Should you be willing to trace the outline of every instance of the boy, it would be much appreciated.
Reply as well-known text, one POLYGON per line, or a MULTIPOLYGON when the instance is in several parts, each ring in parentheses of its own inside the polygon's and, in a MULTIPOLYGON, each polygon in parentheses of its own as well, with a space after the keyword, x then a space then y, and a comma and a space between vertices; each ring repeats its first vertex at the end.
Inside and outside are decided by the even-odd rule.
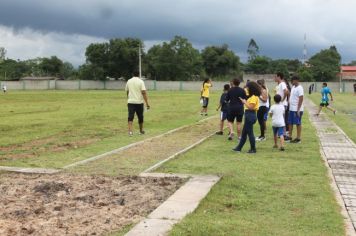
POLYGON ((224 87, 223 92, 220 98, 220 102, 218 108, 216 109, 218 112, 219 108, 221 110, 220 121, 220 131, 216 132, 217 135, 223 135, 224 122, 227 118, 228 107, 228 103, 226 101, 226 97, 228 92, 230 88, 230 86, 229 84, 225 84, 224 87))
POLYGON ((321 93, 322 97, 318 112, 314 115, 318 116, 320 113, 323 107, 325 107, 330 110, 333 111, 334 115, 336 114, 336 110, 330 107, 329 104, 329 99, 328 95, 330 95, 331 101, 333 101, 333 96, 331 92, 330 88, 327 87, 327 83, 325 81, 322 86, 321 93))
POLYGON ((7 89, 6 85, 3 85, 3 93, 6 93, 7 89))
POLYGON ((297 133, 297 137, 293 140, 289 141, 292 143, 300 143, 301 141, 302 123, 302 119, 304 107, 303 105, 304 95, 304 91, 302 86, 300 85, 298 76, 293 76, 291 80, 293 86, 292 87, 289 102, 290 106, 288 118, 289 130, 289 136, 292 140, 293 132, 293 125, 296 125, 297 133))
POLYGON ((285 112, 285 108, 282 102, 281 103, 282 97, 278 94, 277 93, 274 97, 275 104, 271 106, 269 113, 270 113, 270 117, 272 117, 272 127, 274 135, 274 144, 273 148, 278 148, 277 141, 278 136, 280 139, 280 151, 284 151, 285 150, 284 145, 284 136, 285 122, 284 118, 285 112))

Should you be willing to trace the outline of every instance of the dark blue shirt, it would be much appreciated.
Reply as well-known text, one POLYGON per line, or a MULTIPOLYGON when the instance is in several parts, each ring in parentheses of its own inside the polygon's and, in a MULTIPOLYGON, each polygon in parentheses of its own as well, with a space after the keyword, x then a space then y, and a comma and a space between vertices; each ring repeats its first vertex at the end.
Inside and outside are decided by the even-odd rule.
POLYGON ((220 100, 221 110, 223 112, 227 112, 228 110, 228 104, 226 100, 227 95, 228 94, 224 92, 221 96, 220 100))
POLYGON ((231 110, 243 110, 243 104, 240 99, 241 98, 243 99, 247 99, 246 92, 245 94, 245 90, 239 87, 232 87, 228 92, 226 97, 226 101, 229 102, 229 106, 231 110))

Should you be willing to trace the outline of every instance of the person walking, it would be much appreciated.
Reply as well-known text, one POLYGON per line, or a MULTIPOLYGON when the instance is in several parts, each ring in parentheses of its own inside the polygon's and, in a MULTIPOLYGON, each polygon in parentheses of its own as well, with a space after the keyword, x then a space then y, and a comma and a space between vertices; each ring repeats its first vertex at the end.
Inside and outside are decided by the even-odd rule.
POLYGON ((320 113, 323 107, 327 108, 327 109, 332 111, 334 114, 334 115, 336 114, 336 110, 329 106, 329 97, 328 97, 330 94, 330 100, 333 101, 333 96, 331 92, 331 91, 330 87, 329 89, 326 82, 324 82, 322 86, 321 93, 321 97, 322 95, 321 101, 318 112, 314 115, 318 116, 320 113))
POLYGON ((262 78, 262 80, 257 80, 257 84, 261 87, 261 94, 259 97, 259 108, 257 113, 257 117, 260 128, 260 136, 256 138, 256 141, 261 141, 265 140, 266 120, 268 112, 269 107, 269 103, 268 90, 266 86, 265 87, 265 82, 262 78))
POLYGON ((289 108, 288 122, 289 126, 289 136, 291 139, 290 143, 300 143, 301 141, 302 123, 302 119, 304 108, 303 104, 304 96, 304 90, 302 86, 300 85, 298 76, 293 76, 291 80, 292 86, 289 102, 290 105, 289 108), (293 125, 296 125, 297 133, 297 137, 293 140, 293 125))
POLYGON ((254 137, 253 125, 256 123, 257 117, 256 113, 258 109, 259 105, 259 97, 261 94, 261 90, 259 85, 255 82, 249 82, 246 88, 249 94, 249 98, 246 100, 247 99, 240 98, 241 102, 244 104, 245 110, 245 119, 240 141, 238 145, 232 150, 240 153, 247 139, 247 135, 249 137, 250 147, 250 151, 249 149, 248 153, 256 153, 255 136, 254 137))
POLYGON ((208 78, 204 80, 201 91, 202 107, 201 113, 202 117, 203 115, 207 116, 208 115, 207 112, 209 101, 210 89, 212 86, 211 80, 208 78))
POLYGON ((280 148, 279 146, 280 151, 284 151, 285 150, 284 145, 284 135, 285 121, 284 117, 285 113, 285 109, 284 105, 281 104, 281 97, 278 93, 274 96, 274 100, 275 104, 271 106, 269 112, 272 119, 272 127, 274 138, 274 144, 273 148, 278 148, 278 143, 277 145, 278 137, 280 140, 280 148))
POLYGON ((145 85, 143 80, 139 77, 139 71, 134 71, 133 76, 132 78, 128 80, 126 84, 125 91, 127 92, 127 96, 128 100, 127 99, 128 113, 128 130, 129 136, 133 136, 133 123, 135 112, 138 118, 138 119, 140 134, 145 134, 145 132, 143 128, 144 118, 144 102, 146 105, 147 109, 150 109, 150 106, 148 102, 148 98, 145 85))
POLYGON ((240 82, 239 78, 235 78, 232 82, 233 86, 228 92, 226 98, 226 102, 229 104, 228 109, 228 113, 227 117, 229 130, 229 135, 228 140, 233 140, 234 132, 233 124, 236 119, 237 133, 238 140, 241 136, 241 125, 244 114, 244 107, 242 102, 241 99, 247 99, 246 95, 245 90, 240 87, 239 88, 240 82))

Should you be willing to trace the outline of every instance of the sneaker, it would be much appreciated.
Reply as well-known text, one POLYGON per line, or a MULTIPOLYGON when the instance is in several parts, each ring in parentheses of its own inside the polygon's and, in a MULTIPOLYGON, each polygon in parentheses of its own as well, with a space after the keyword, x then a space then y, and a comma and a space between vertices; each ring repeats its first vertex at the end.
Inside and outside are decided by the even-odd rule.
POLYGON ((280 151, 285 151, 285 149, 286 148, 282 147, 281 146, 280 151))
POLYGON ((144 135, 145 133, 146 132, 142 130, 141 132, 140 130, 140 135, 144 135))
POLYGON ((234 134, 232 133, 231 133, 228 138, 229 141, 233 140, 233 138, 234 134))
POLYGON ((206 114, 205 112, 205 116, 208 116, 207 112, 206 114))
POLYGON ((232 148, 232 151, 239 152, 241 152, 241 149, 234 148, 233 150, 232 148))
POLYGON ((259 136, 261 137, 257 137, 256 140, 257 141, 264 141, 266 138, 263 136, 259 136))
POLYGON ((260 141, 261 136, 257 137, 256 138, 255 140, 257 141, 260 141))
POLYGON ((301 143, 301 140, 297 138, 295 138, 295 139, 290 141, 290 143, 301 143))
POLYGON ((333 114, 336 115, 336 110, 335 111, 334 109, 333 114))
POLYGON ((133 136, 133 132, 131 130, 128 134, 129 136, 133 136))
POLYGON ((251 149, 246 153, 252 154, 256 153, 256 150, 255 149, 251 149))
POLYGON ((285 143, 286 142, 290 142, 291 140, 292 139, 288 136, 284 136, 285 143))
POLYGON ((219 135, 223 135, 223 131, 218 131, 214 134, 219 135))

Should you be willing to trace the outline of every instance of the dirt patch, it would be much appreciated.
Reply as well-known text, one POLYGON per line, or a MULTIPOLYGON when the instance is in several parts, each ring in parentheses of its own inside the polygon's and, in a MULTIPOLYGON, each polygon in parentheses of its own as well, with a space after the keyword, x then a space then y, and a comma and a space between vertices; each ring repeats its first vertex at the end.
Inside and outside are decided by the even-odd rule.
POLYGON ((0 235, 100 235, 118 230, 127 225, 137 222, 158 206, 182 185, 182 180, 175 178, 156 178, 122 177, 113 178, 100 176, 84 176, 64 174, 49 175, 5 173, 0 175, 0 235))
POLYGON ((68 150, 75 149, 87 146, 96 142, 100 141, 100 138, 94 137, 89 137, 81 139, 76 138, 76 140, 65 142, 59 141, 65 137, 64 135, 58 135, 55 137, 48 137, 40 139, 33 140, 22 144, 18 144, 2 147, 0 145, 0 159, 12 159, 27 158, 31 158, 36 157, 44 153, 50 152, 54 153, 59 152, 63 152, 68 150))

